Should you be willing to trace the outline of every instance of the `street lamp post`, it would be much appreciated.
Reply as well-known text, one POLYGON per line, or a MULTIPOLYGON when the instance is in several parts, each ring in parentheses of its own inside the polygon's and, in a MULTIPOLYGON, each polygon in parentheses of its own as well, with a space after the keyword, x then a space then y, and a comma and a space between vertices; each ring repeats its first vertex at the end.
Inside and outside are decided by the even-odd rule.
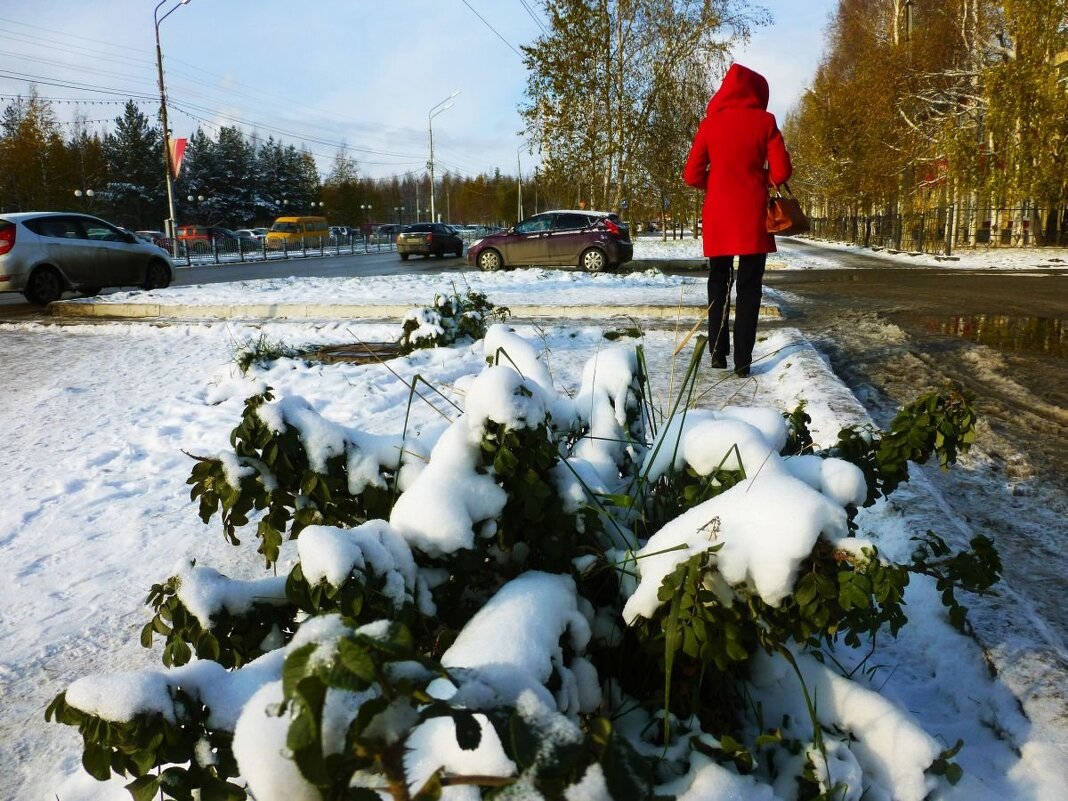
POLYGON ((523 219, 522 192, 522 177, 520 153, 526 143, 521 143, 517 150, 517 170, 518 174, 517 181, 517 223, 523 219))
POLYGON ((162 55, 159 29, 161 24, 167 17, 181 6, 187 4, 190 0, 180 0, 160 18, 158 14, 160 9, 169 0, 162 0, 155 6, 154 14, 157 67, 161 104, 161 120, 163 131, 163 144, 169 217, 165 224, 165 233, 171 239, 172 253, 176 259, 178 255, 177 243, 175 239, 175 210, 173 186, 173 173, 170 148, 170 135, 168 125, 166 97, 162 61, 162 55))
POLYGON ((82 197, 86 198, 85 207, 92 203, 91 202, 94 195, 94 190, 88 189, 83 192, 80 188, 73 191, 75 196, 80 202, 82 197))
POLYGON ((428 166, 430 177, 430 206, 431 222, 436 222, 434 191, 435 176, 434 175, 434 153, 433 142, 432 119, 439 114, 451 108, 454 104, 450 101, 459 94, 463 90, 457 90, 448 97, 431 107, 428 113, 429 151, 429 157, 428 166))

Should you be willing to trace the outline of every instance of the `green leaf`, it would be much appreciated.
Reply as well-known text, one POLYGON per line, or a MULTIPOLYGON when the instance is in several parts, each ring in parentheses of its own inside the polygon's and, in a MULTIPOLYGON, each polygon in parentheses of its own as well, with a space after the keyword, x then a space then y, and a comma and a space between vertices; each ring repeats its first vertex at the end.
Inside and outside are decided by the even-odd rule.
POLYGON ((816 575, 812 573, 807 573, 800 581, 794 593, 794 597, 798 605, 802 607, 807 606, 815 600, 818 590, 818 585, 816 579, 816 575))
POLYGON ((462 750, 476 750, 481 742, 481 728, 475 716, 469 712, 460 710, 453 713, 452 718, 455 724, 457 741, 462 750))
POLYGON ((309 674, 309 659, 318 646, 314 643, 309 643, 294 650, 287 655, 282 670, 283 694, 286 699, 291 698, 295 692, 298 683, 309 674))
POLYGON ((94 778, 100 781, 106 781, 111 776, 110 750, 91 742, 86 742, 83 750, 82 761, 83 768, 94 778))
POLYGON ((191 780, 190 771, 181 767, 173 766, 164 770, 159 778, 162 791, 181 801, 192 800, 193 783, 191 780))
POLYGON ((153 801, 160 788, 160 781, 155 775, 146 775, 138 778, 125 786, 125 788, 130 794, 135 801, 153 801))
POLYGON ((362 645, 349 639, 344 639, 339 642, 338 651, 342 666, 359 678, 368 683, 372 682, 375 677, 375 664, 370 654, 362 645))
POLYGON ((153 640, 154 625, 154 621, 149 621, 142 629, 140 635, 140 644, 146 648, 151 648, 153 640))
POLYGON ((949 763, 946 770, 946 780, 952 785, 956 785, 963 776, 964 771, 958 763, 949 763))

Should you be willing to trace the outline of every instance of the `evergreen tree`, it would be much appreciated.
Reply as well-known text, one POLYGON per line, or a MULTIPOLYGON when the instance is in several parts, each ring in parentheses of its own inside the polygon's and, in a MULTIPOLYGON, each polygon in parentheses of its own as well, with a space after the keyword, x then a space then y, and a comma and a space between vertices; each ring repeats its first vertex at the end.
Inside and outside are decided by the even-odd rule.
POLYGON ((67 151, 66 161, 69 173, 67 183, 87 192, 91 190, 95 197, 83 201, 85 210, 98 215, 113 219, 123 225, 131 226, 136 225, 139 221, 121 219, 115 215, 107 190, 108 184, 108 166, 101 137, 97 133, 90 134, 87 129, 83 117, 75 120, 74 132, 66 145, 67 151))
POLYGON ((179 224, 217 224, 221 221, 213 215, 213 200, 210 188, 210 182, 217 173, 215 144, 202 129, 198 128, 189 138, 183 164, 182 172, 174 187, 176 211, 179 224))
POLYGON ((168 214, 166 201, 165 170, 160 129, 150 124, 149 118, 141 112, 133 101, 127 101, 122 114, 114 120, 114 132, 105 135, 102 145, 108 175, 103 200, 109 213, 117 222, 136 229, 161 229, 168 214))
POLYGON ((200 191, 207 198, 201 205, 201 211, 211 224, 242 226, 250 223, 255 217, 255 188, 250 178, 253 173, 254 156, 252 148, 240 130, 234 127, 221 127, 211 150, 210 173, 198 175, 200 191))
POLYGON ((363 219, 360 206, 364 201, 364 192, 360 184, 358 166, 355 160, 348 156, 344 148, 340 148, 336 155, 330 172, 322 185, 322 196, 331 219, 344 224, 354 224, 363 219))

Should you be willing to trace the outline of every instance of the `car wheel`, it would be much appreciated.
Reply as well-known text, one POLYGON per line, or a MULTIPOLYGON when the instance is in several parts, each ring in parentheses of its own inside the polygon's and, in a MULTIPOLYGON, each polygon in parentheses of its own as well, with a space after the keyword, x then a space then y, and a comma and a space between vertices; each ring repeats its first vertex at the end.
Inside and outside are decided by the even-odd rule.
POLYGON ((60 297, 64 290, 64 282, 58 271, 50 267, 40 267, 32 273, 26 286, 24 293, 28 301, 37 305, 46 306, 60 297))
POLYGON ((402 253, 400 254, 399 254, 402 261, 406 261, 410 258, 409 257, 410 254, 406 253, 402 253))
POLYGON ((488 249, 480 253, 477 259, 477 263, 479 268, 484 271, 496 271, 501 269, 503 265, 503 261, 500 254, 496 250, 488 249))
POLYGON ((169 270, 164 262, 157 260, 153 260, 147 267, 143 288, 147 290, 166 288, 170 283, 171 278, 169 270))
POLYGON ((588 272, 599 272, 604 270, 607 265, 607 259, 604 251, 598 248, 589 248, 582 253, 579 263, 582 268, 588 272))

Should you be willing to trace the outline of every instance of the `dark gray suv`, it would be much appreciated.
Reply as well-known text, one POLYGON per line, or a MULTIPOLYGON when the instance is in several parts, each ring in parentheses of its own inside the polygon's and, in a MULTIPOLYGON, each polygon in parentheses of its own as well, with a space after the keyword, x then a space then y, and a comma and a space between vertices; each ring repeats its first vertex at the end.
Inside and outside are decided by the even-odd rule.
POLYGON ((173 279, 173 264, 166 251, 156 245, 143 242, 134 235, 98 218, 82 214, 58 212, 26 212, 0 215, 0 292, 22 292, 31 303, 45 305, 57 299, 67 290, 96 295, 104 287, 138 286, 148 289, 167 287, 173 279))
POLYGON ((620 266, 634 258, 628 228, 615 213, 589 210, 560 210, 546 212, 529 217, 506 231, 488 236, 474 242, 468 247, 468 262, 487 272, 514 266, 577 266, 591 273, 620 266))

